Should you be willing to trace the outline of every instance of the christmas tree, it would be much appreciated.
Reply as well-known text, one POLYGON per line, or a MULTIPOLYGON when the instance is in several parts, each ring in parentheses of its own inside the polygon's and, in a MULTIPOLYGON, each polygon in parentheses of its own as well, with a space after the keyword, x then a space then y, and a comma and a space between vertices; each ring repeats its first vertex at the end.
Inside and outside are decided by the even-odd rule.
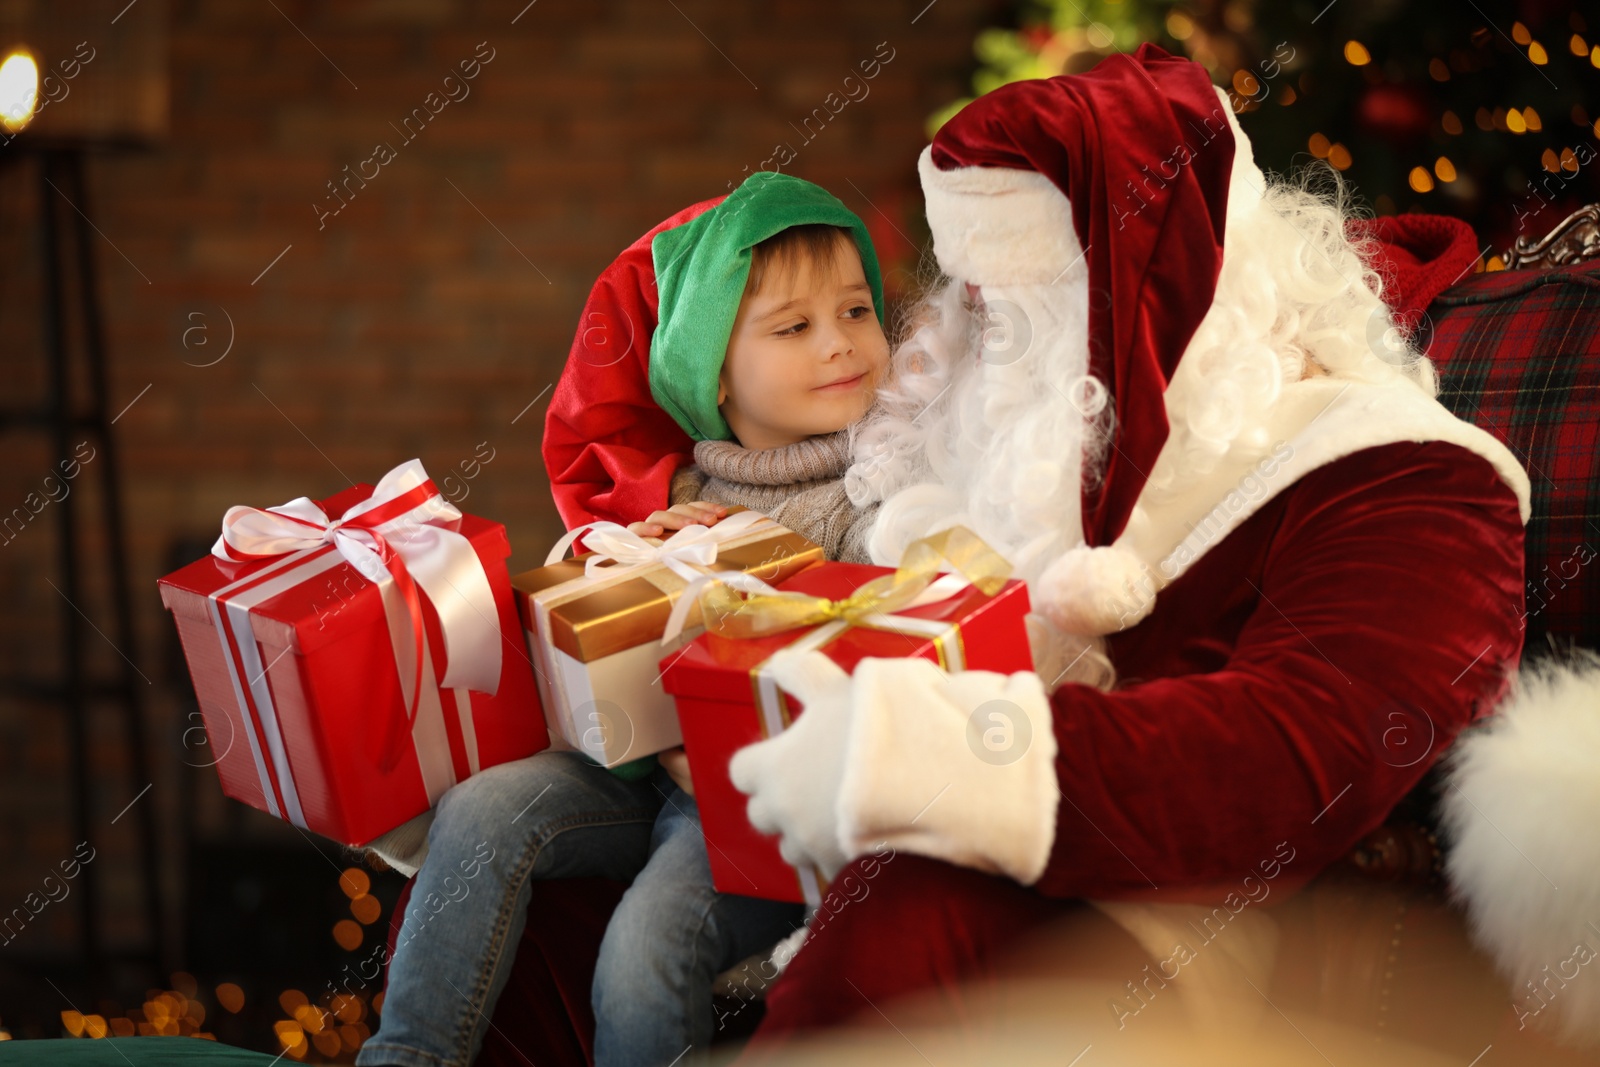
MULTIPOLYGON (((1287 175, 1320 165, 1338 171, 1355 196, 1358 210, 1380 215, 1417 211, 1462 217, 1476 228, 1491 269, 1517 236, 1541 237, 1575 209, 1600 200, 1600 118, 1583 101, 1600 98, 1600 21, 1567 4, 1472 0, 1441 13, 1438 5, 1410 0, 1374 4, 1345 0, 1269 3, 1252 0, 1027 0, 1014 11, 1013 25, 985 30, 975 40, 977 96, 1012 81, 1086 71, 1105 57, 1149 41, 1200 62, 1229 94, 1262 168, 1287 175)), ((931 117, 930 132, 968 101, 960 99, 931 117)))

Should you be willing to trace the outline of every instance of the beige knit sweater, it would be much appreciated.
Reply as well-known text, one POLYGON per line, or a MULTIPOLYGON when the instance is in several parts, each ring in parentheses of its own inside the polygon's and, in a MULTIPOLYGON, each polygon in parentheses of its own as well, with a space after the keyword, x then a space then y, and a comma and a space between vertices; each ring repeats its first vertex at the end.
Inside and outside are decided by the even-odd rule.
POLYGON ((870 562, 866 541, 878 512, 877 502, 861 510, 850 503, 842 479, 850 463, 847 429, 773 449, 749 450, 732 441, 707 440, 696 443, 693 466, 680 469, 671 483, 670 500, 673 505, 699 500, 726 505, 740 505, 761 513, 819 545, 828 560, 861 563, 870 562))

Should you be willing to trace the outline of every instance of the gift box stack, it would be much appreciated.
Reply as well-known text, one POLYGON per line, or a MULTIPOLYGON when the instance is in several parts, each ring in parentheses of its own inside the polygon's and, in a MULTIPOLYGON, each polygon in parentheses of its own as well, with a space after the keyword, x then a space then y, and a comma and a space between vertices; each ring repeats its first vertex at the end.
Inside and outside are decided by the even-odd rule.
POLYGON ((778 582, 823 559, 820 547, 756 512, 735 508, 715 527, 689 526, 661 542, 640 538, 614 523, 596 523, 573 530, 553 548, 546 566, 520 574, 512 580, 535 664, 548 726, 558 742, 610 767, 679 745, 683 741, 672 697, 663 687, 660 661, 700 632, 695 612, 665 646, 661 640, 676 602, 692 581, 714 570, 748 574, 778 582), (560 558, 580 537, 590 551, 569 560, 560 558))
POLYGON ((804 709, 770 677, 770 660, 779 650, 820 651, 849 672, 866 657, 925 657, 947 670, 1030 670, 1027 589, 983 543, 959 527, 912 545, 898 569, 824 562, 820 547, 762 515, 739 508, 713 527, 689 526, 663 541, 641 538, 610 522, 579 527, 554 546, 545 566, 509 578, 504 526, 454 509, 413 459, 373 486, 359 485, 319 503, 304 497, 271 509, 231 508, 212 554, 159 580, 162 596, 177 625, 225 794, 346 845, 361 845, 425 811, 451 786, 480 770, 558 745, 612 767, 683 743, 688 755, 715 886, 723 892, 816 904, 824 887, 818 872, 792 868, 779 855, 775 839, 752 829, 728 771, 734 752, 783 731, 804 709), (583 554, 562 558, 581 539, 583 554))
POLYGON ((486 767, 533 754, 548 746, 532 672, 522 644, 506 566, 509 546, 503 526, 459 511, 441 497, 417 460, 391 470, 376 486, 359 485, 319 503, 304 497, 271 509, 231 508, 213 554, 160 579, 161 596, 175 619, 225 794, 343 844, 363 844, 428 809, 450 785, 486 767))
POLYGON ((804 710, 800 704, 777 688, 768 670, 772 656, 782 650, 821 651, 849 673, 864 658, 927 657, 948 672, 977 669, 1008 673, 1033 669, 1024 619, 1030 608, 1025 584, 1001 577, 1010 568, 959 527, 921 553, 924 563, 895 569, 844 563, 820 563, 743 601, 729 594, 702 607, 711 629, 660 662, 666 688, 676 699, 715 887, 723 892, 817 905, 824 887, 819 871, 792 868, 779 854, 776 838, 756 831, 745 816, 745 797, 732 786, 728 764, 736 750, 780 733, 804 710), (969 554, 988 555, 975 583, 955 573, 934 578, 929 562, 949 540, 960 542, 969 554))

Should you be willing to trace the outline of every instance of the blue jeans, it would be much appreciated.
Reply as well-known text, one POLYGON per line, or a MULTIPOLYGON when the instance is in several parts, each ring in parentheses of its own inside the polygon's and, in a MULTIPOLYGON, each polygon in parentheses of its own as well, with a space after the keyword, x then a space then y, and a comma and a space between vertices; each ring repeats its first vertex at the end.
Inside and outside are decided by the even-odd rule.
POLYGON ((513 955, 524 931, 532 878, 601 877, 633 882, 606 929, 594 983, 596 1065, 687 1063, 704 1055, 714 1029, 710 985, 719 972, 782 938, 803 920, 801 906, 715 893, 694 802, 660 768, 649 778, 630 783, 570 752, 547 752, 481 772, 442 796, 429 837, 429 854, 417 876, 389 971, 380 1029, 357 1055, 359 1065, 396 1064, 406 1067, 465 1067, 475 1058, 511 969, 513 955))

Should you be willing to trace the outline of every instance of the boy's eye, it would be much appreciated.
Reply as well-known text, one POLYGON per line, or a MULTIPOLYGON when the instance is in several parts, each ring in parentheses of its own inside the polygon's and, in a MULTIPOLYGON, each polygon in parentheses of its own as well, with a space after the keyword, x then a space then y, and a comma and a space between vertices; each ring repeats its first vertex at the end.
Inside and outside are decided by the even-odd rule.
POLYGON ((804 319, 790 326, 776 331, 775 336, 793 336, 803 332, 807 328, 808 324, 804 319))
POLYGON ((858 305, 847 310, 847 315, 853 319, 858 319, 872 314, 872 310, 870 306, 862 305, 858 305))

